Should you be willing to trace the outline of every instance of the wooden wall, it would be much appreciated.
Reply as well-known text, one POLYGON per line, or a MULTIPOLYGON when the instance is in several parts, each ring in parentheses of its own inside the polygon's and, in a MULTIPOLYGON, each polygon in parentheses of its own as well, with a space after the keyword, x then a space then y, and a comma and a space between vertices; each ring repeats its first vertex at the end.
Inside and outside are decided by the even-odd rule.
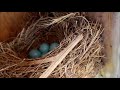
POLYGON ((0 42, 6 40, 11 37, 15 36, 18 32, 20 32, 23 26, 25 25, 27 18, 30 14, 27 12, 0 12, 0 42))

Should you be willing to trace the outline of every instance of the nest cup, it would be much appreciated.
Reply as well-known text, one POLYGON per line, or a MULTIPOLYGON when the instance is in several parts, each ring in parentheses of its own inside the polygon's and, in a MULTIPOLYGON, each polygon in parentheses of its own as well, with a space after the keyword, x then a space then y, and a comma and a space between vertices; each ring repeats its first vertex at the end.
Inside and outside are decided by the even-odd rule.
POLYGON ((94 21, 88 18, 86 13, 82 13, 76 12, 74 13, 66 12, 61 13, 59 12, 46 13, 48 12, 44 13, 39 13, 37 17, 31 19, 30 23, 25 27, 22 30, 15 38, 15 39, 9 42, 1 42, 0 45, 0 77, 28 78, 49 78, 79 78, 94 77, 98 74, 100 70, 104 65, 104 59, 103 42, 102 31, 103 33, 103 28, 102 24, 94 19, 94 21), (44 42, 50 43, 55 42, 59 42, 60 44, 59 46, 42 57, 35 59, 28 59, 27 57, 30 50, 37 47, 44 42))

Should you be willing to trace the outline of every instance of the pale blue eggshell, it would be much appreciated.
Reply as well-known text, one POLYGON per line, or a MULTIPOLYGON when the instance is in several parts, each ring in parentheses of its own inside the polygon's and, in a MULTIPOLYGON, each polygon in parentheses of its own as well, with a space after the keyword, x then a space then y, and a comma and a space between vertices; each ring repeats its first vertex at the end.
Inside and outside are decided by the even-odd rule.
POLYGON ((59 46, 59 43, 55 42, 53 43, 51 43, 50 47, 50 51, 54 49, 59 46))
POLYGON ((40 45, 39 50, 43 53, 47 53, 49 50, 49 44, 45 43, 44 43, 40 45))
POLYGON ((29 58, 37 58, 41 57, 42 53, 38 50, 36 49, 32 49, 29 53, 29 58))

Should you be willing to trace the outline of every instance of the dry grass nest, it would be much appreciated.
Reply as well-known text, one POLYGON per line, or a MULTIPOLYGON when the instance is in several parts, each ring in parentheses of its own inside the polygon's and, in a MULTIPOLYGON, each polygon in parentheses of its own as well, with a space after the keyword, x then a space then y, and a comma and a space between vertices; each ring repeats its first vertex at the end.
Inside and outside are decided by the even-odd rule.
POLYGON ((0 77, 3 78, 56 78, 91 78, 96 76, 104 65, 104 54, 103 49, 104 49, 102 41, 103 40, 102 35, 104 29, 101 23, 97 21, 93 21, 88 18, 86 13, 74 12, 75 13, 69 12, 50 12, 52 13, 47 12, 43 14, 39 12, 37 19, 33 19, 33 17, 29 23, 26 27, 24 27, 22 31, 13 40, 9 42, 0 42, 0 77), (33 48, 37 47, 41 43, 46 42, 51 43, 49 42, 57 41, 56 40, 61 44, 56 48, 48 53, 42 57, 35 59, 28 59, 27 56, 28 52, 33 48))

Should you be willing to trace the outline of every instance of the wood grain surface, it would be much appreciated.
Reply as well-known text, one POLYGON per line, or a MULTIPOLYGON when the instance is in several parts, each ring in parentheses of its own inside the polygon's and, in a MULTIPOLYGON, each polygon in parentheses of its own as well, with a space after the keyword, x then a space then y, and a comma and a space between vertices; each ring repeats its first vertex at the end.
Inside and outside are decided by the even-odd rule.
POLYGON ((10 38, 11 37, 13 37, 17 35, 18 33, 19 32, 20 32, 22 28, 25 24, 26 22, 26 18, 28 17, 29 13, 27 12, 0 12, 0 42, 3 41, 4 41, 10 38))

